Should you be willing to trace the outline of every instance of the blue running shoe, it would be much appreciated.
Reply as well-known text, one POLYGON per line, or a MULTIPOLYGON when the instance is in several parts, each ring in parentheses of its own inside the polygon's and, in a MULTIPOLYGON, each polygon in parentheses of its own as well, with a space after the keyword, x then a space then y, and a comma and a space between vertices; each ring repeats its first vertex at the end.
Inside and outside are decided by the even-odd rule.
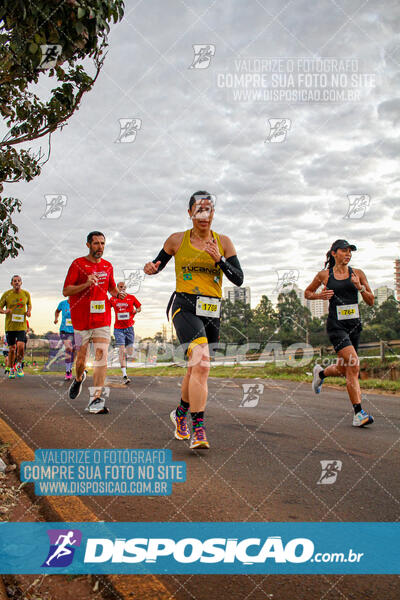
POLYGON ((364 410, 362 410, 356 414, 354 414, 353 421, 352 425, 358 427, 362 427, 366 425, 372 424, 374 422, 374 418, 370 415, 364 410))

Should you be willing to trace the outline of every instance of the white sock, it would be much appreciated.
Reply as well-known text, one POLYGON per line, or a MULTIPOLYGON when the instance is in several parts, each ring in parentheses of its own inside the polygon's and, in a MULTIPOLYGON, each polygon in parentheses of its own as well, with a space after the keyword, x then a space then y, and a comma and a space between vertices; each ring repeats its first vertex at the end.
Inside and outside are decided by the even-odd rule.
POLYGON ((126 371, 126 367, 121 367, 122 372, 124 377, 128 376, 127 375, 126 371))

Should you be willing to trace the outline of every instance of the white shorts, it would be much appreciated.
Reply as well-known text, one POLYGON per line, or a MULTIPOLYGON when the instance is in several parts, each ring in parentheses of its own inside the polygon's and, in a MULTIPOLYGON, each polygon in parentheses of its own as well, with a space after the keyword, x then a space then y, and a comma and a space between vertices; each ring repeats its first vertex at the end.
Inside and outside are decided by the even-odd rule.
POLYGON ((87 343, 95 338, 103 338, 109 342, 111 338, 110 326, 101 327, 87 330, 74 330, 75 339, 75 343, 77 347, 79 347, 87 343))

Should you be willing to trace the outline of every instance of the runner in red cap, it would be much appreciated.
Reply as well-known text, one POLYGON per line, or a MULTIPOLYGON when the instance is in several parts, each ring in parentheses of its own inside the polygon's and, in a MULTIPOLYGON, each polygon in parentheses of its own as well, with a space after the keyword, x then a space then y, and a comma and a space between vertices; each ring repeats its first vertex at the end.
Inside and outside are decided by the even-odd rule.
POLYGON ((74 260, 69 269, 63 286, 63 295, 69 297, 72 324, 74 329, 77 349, 76 374, 69 390, 69 395, 71 399, 77 398, 81 391, 83 381, 87 378, 85 369, 89 343, 93 341, 95 353, 93 381, 95 390, 86 410, 91 413, 106 413, 110 411, 105 406, 105 399, 101 397, 106 375, 108 348, 110 340, 111 310, 111 304, 107 294, 109 292, 114 297, 125 298, 126 294, 118 292, 114 279, 112 264, 102 258, 105 245, 105 235, 98 231, 92 231, 87 237, 88 255, 74 260))
MULTIPOLYGON (((141 304, 134 295, 126 294, 126 297, 122 299, 116 298, 111 298, 110 301, 115 312, 114 335, 116 343, 119 349, 119 356, 120 364, 123 376, 123 383, 127 384, 131 383, 126 371, 127 365, 127 356, 133 357, 134 331, 133 327, 135 314, 141 311, 141 304)), ((117 288, 119 292, 126 292, 126 283, 122 281, 117 283, 117 288)))

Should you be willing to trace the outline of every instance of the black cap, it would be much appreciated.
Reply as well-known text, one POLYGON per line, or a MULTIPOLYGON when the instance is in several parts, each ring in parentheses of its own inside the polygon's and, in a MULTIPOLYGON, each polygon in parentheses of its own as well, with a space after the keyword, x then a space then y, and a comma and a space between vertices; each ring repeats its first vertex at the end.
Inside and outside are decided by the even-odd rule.
POLYGON ((344 249, 349 248, 353 251, 356 251, 357 249, 356 245, 349 244, 349 242, 345 240, 341 239, 340 239, 338 240, 337 240, 332 244, 331 251, 335 251, 335 252, 339 249, 344 249))

